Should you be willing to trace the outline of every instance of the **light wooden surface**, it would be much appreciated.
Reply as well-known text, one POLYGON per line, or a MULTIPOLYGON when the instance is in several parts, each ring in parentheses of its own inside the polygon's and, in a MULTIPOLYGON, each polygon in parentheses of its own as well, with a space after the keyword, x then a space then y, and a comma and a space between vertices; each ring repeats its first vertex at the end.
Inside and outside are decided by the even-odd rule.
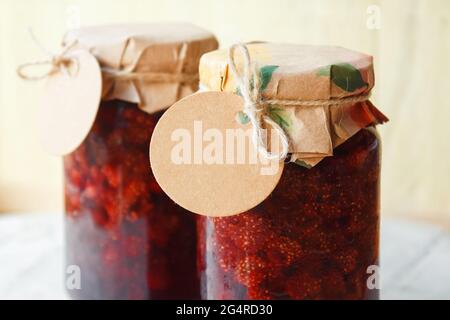
MULTIPOLYGON (((63 284, 63 227, 62 214, 13 214, 0 216, 0 299, 67 299, 63 284)), ((382 299, 450 299, 450 232, 427 224, 393 219, 384 219, 382 227, 381 262, 382 290, 382 299)))

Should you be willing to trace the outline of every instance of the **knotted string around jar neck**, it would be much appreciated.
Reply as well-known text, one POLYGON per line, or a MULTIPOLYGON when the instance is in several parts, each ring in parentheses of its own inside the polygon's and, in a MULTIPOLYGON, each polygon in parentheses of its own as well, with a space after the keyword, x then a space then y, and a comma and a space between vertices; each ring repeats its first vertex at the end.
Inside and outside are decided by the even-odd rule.
POLYGON ((238 85, 241 94, 244 100, 244 106, 243 111, 249 119, 253 128, 252 135, 252 141, 257 151, 263 155, 266 159, 273 160, 282 160, 286 158, 289 151, 289 141, 287 135, 281 127, 266 114, 264 105, 261 100, 260 89, 260 80, 255 65, 251 63, 250 55, 247 46, 243 44, 235 44, 230 47, 228 57, 230 69, 233 73, 238 85), (266 130, 263 126, 264 123, 269 125, 279 136, 281 144, 281 152, 273 152, 268 150, 268 146, 266 130), (235 60, 238 50, 243 58, 243 68, 242 72, 238 71, 235 60))
POLYGON ((331 106, 351 104, 366 101, 370 98, 370 92, 348 97, 312 100, 291 100, 269 99, 262 99, 260 89, 260 79, 256 67, 251 61, 249 51, 245 44, 236 44, 230 47, 228 57, 230 67, 244 101, 244 107, 243 111, 249 119, 253 127, 252 139, 257 151, 261 153, 268 159, 275 159, 282 160, 286 158, 289 152, 289 140, 284 130, 266 114, 266 109, 268 105, 274 104, 286 106, 331 106), (278 133, 281 143, 281 151, 278 153, 268 151, 267 141, 263 125, 265 123, 269 125, 278 133), (239 50, 243 61, 243 70, 239 72, 236 63, 236 55, 239 50))
MULTIPOLYGON (((31 29, 29 29, 30 36, 35 44, 48 58, 44 59, 22 64, 17 67, 16 71, 19 77, 25 80, 31 80, 35 81, 44 79, 57 72, 62 72, 70 76, 72 75, 76 75, 80 67, 76 58, 70 56, 69 53, 78 43, 76 39, 64 46, 60 52, 56 54, 54 54, 45 49, 35 36, 31 29), (50 66, 49 69, 40 75, 34 76, 29 72, 31 68, 37 67, 39 66, 50 66), (75 65, 74 71, 69 72, 69 65, 75 65)), ((154 72, 137 72, 130 70, 117 70, 112 68, 102 67, 101 70, 104 76, 120 80, 140 80, 159 83, 170 83, 193 84, 198 82, 198 74, 154 72)))

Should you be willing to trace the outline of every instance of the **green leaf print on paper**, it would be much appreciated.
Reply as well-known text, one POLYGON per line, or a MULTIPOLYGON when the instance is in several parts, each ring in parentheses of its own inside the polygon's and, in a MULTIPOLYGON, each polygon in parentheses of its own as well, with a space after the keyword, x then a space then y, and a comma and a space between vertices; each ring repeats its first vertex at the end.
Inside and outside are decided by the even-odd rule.
POLYGON ((268 110, 268 114, 272 120, 276 122, 280 127, 286 131, 288 131, 291 125, 291 121, 286 113, 286 110, 278 106, 269 106, 268 110))
POLYGON ((303 161, 299 159, 297 159, 294 163, 300 166, 304 167, 308 169, 311 169, 312 167, 312 166, 303 161))
POLYGON ((317 73, 318 76, 325 76, 330 77, 331 69, 331 65, 327 66, 326 66, 319 69, 317 73))
POLYGON ((240 124, 244 125, 248 123, 249 123, 250 119, 249 118, 243 111, 239 111, 236 115, 236 119, 240 124))
POLYGON ((331 79, 335 85, 348 92, 352 92, 358 89, 365 87, 368 85, 363 79, 359 70, 354 67, 350 64, 346 63, 339 63, 319 69, 317 74, 320 76, 326 76, 331 77, 331 79))
MULTIPOLYGON (((272 65, 266 65, 261 68, 259 72, 260 80, 260 90, 262 91, 266 89, 272 77, 273 72, 278 68, 278 66, 272 65)), ((281 108, 277 108, 269 107, 269 116, 275 121, 283 128, 288 128, 289 124, 288 120, 284 119, 285 115, 281 114, 284 112, 281 108), (270 114, 273 109, 273 115, 270 114)), ((244 112, 241 111, 236 114, 236 119, 239 123, 243 125, 247 124, 250 120, 244 112)), ((235 91, 235 94, 242 96, 242 92, 238 86, 235 91)), ((250 81, 250 90, 253 90, 254 86, 254 82, 252 78, 250 81)))
MULTIPOLYGON (((262 91, 266 89, 272 77, 273 72, 279 67, 275 65, 268 65, 261 67, 259 71, 260 83, 260 91, 262 91)), ((242 96, 241 90, 238 86, 235 91, 235 94, 242 96)), ((250 79, 250 90, 253 90, 254 86, 254 82, 253 79, 250 79)))
MULTIPOLYGON (((235 94, 236 94, 242 97, 243 96, 241 91, 240 87, 237 87, 235 90, 235 94)), ((250 90, 253 90, 254 86, 254 80, 252 79, 250 79, 250 90)))
POLYGON ((273 72, 280 66, 272 65, 267 65, 260 68, 260 90, 262 91, 266 89, 272 77, 273 72))

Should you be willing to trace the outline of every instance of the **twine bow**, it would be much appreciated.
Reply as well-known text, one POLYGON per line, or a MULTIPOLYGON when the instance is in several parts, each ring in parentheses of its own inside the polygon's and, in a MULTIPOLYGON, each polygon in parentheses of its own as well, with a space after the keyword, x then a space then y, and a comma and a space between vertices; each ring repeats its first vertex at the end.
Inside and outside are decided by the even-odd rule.
POLYGON ((29 30, 30 35, 33 41, 39 49, 40 48, 47 56, 47 58, 43 60, 39 60, 27 63, 22 64, 18 66, 16 71, 19 77, 25 80, 41 80, 55 73, 60 71, 65 73, 70 74, 68 67, 72 64, 75 64, 75 71, 78 72, 78 64, 76 59, 67 56, 67 54, 77 43, 77 39, 64 46, 60 52, 56 54, 53 54, 44 48, 41 44, 36 38, 31 30, 29 30), (37 76, 34 76, 28 71, 32 68, 39 66, 47 66, 51 66, 47 71, 37 76))
POLYGON ((248 117, 253 128, 252 135, 252 140, 256 150, 269 160, 282 160, 286 158, 289 148, 289 141, 287 136, 283 129, 265 113, 265 108, 260 93, 260 80, 255 65, 251 63, 250 55, 247 46, 243 44, 236 44, 230 47, 228 58, 230 67, 236 80, 241 94, 244 100, 244 107, 243 111, 248 117), (280 138, 281 148, 281 152, 273 152, 268 150, 267 136, 263 124, 269 124, 276 132, 280 138), (235 56, 239 49, 243 59, 243 72, 239 72, 236 67, 235 56))
MULTIPOLYGON (((46 59, 22 64, 18 66, 16 71, 19 77, 25 80, 42 80, 55 73, 62 72, 70 75, 69 68, 70 65, 75 65, 74 74, 78 71, 80 66, 75 58, 68 56, 69 51, 75 47, 78 42, 76 39, 63 47, 60 53, 56 54, 53 54, 44 48, 34 35, 30 28, 29 32, 33 41, 38 48, 47 55, 46 59), (46 65, 51 67, 45 72, 37 76, 33 76, 29 69, 39 66, 44 66, 46 65)), ((103 75, 119 80, 127 81, 138 80, 161 83, 171 83, 192 84, 198 82, 198 74, 155 72, 135 72, 131 70, 118 70, 106 67, 101 68, 103 75)), ((139 59, 139 56, 136 60, 135 65, 139 59)))

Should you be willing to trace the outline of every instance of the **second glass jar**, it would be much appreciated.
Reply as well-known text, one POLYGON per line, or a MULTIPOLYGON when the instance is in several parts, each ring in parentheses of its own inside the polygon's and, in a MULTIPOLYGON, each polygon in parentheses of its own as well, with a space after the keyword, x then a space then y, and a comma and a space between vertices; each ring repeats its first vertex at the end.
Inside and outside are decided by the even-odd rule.
POLYGON ((376 289, 369 289, 367 285, 369 267, 378 265, 379 249, 379 199, 380 143, 375 130, 363 129, 336 149, 333 156, 325 159, 310 170, 293 163, 286 164, 280 182, 270 196, 262 203, 250 211, 235 216, 218 218, 198 217, 198 264, 201 281, 201 293, 203 299, 377 299, 380 292, 376 289))

